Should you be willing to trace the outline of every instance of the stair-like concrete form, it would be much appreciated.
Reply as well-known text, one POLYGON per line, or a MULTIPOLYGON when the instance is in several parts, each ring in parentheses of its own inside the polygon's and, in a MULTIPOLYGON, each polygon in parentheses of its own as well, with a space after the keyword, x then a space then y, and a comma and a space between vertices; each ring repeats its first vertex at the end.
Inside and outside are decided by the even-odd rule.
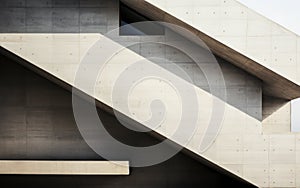
MULTIPOLYGON (((299 87, 300 83, 299 69, 300 59, 300 37, 234 0, 192 0, 188 1, 174 0, 121 0, 124 3, 154 20, 169 22, 183 27, 194 33, 206 43, 213 52, 227 60, 233 64, 263 80, 263 94, 289 100, 300 97, 299 87)), ((277 104, 277 99, 270 99, 265 103, 264 112, 268 117, 262 121, 264 129, 260 139, 253 139, 251 144, 242 143, 255 150, 257 155, 253 157, 253 161, 249 163, 246 156, 249 150, 244 148, 244 153, 243 164, 254 164, 250 167, 243 167, 243 177, 250 179, 258 185, 262 187, 300 187, 300 163, 299 134, 290 133, 290 102, 283 100, 277 104), (274 111, 274 105, 280 105, 281 107, 274 111), (263 154, 267 151, 269 156, 263 154), (255 142, 261 142, 260 146, 255 142)), ((249 135, 243 135, 244 140, 249 135)))
POLYGON ((300 37, 267 19, 234 0, 193 0, 187 1, 173 0, 121 0, 127 5, 141 12, 152 19, 172 23, 184 27, 199 36, 208 46, 213 52, 264 81, 264 93, 268 95, 288 99, 294 99, 300 97, 300 91, 299 86, 300 82, 299 69, 296 65, 300 63, 300 37))
MULTIPOLYGON (((199 88, 195 87, 201 106, 197 123, 198 127, 190 142, 185 147, 191 151, 207 159, 252 183, 262 187, 294 187, 299 182, 300 166, 299 160, 300 136, 291 134, 279 135, 274 134, 270 135, 262 135, 262 129, 261 122, 222 101, 218 100, 225 105, 225 112, 222 123, 222 127, 216 139, 209 149, 204 152, 199 152, 199 146, 204 136, 210 117, 213 106, 212 102, 215 97, 199 88)), ((75 75, 81 59, 92 45, 103 36, 99 34, 2 34, 0 37, 0 43, 2 47, 10 51, 52 75, 75 87, 74 83, 75 75)), ((111 96, 113 87, 112 83, 117 79, 118 75, 134 62, 145 59, 130 50, 124 50, 109 61, 101 77, 101 84, 97 82, 95 86, 96 92, 88 94, 109 106, 119 110, 118 106, 112 104, 111 96)), ((180 105, 177 95, 163 83, 154 80, 140 87, 139 91, 148 91, 151 87, 153 92, 163 93, 169 97, 161 99, 169 109, 168 113, 173 115, 167 117, 160 127, 154 130, 164 136, 170 138, 176 127, 176 123, 180 114, 176 106, 180 105), (152 87, 154 83, 156 87, 152 87)), ((135 105, 142 101, 147 102, 147 97, 151 98, 151 93, 136 91, 132 100, 127 101, 135 115, 122 112, 127 116, 142 123, 145 118, 141 112, 149 110, 148 106, 140 105, 135 105)), ((148 61, 146 61, 149 66, 156 66, 161 71, 167 71, 148 61)), ((173 75, 175 79, 184 84, 189 84, 189 83, 173 75)), ((120 45, 118 44, 108 40, 109 45, 120 45)), ((180 144, 177 140, 172 140, 180 144)))
MULTIPOLYGON (((207 92, 194 86, 200 106, 197 124, 197 129, 193 134, 191 140, 188 144, 173 140, 193 152, 224 168, 237 175, 242 177, 243 159, 243 154, 241 146, 242 137, 240 136, 247 132, 250 137, 249 141, 259 139, 261 131, 261 123, 254 118, 215 97, 207 92), (222 118, 222 128, 219 133, 218 139, 214 141, 209 149, 204 152, 200 151, 199 146, 206 135, 205 133, 211 117, 214 100, 225 106, 224 117, 215 117, 222 118), (230 164, 235 164, 233 168, 230 164)), ((112 98, 113 84, 121 73, 135 62, 142 60, 150 67, 161 71, 162 75, 167 74, 173 77, 178 83, 187 84, 191 84, 186 81, 160 67, 128 49, 125 49, 108 61, 99 78, 100 82, 96 81, 95 92, 85 91, 84 88, 78 88, 98 100, 146 126, 150 126, 142 122, 148 117, 144 115, 149 113, 149 106, 153 93, 157 93, 161 96, 166 96, 161 98, 168 111, 169 116, 165 118, 161 126, 155 129, 156 132, 170 139, 176 129, 181 116, 180 99, 175 91, 164 83, 154 79, 139 86, 138 91, 134 92, 128 103, 131 108, 131 113, 124 112, 121 108, 116 105, 118 101, 113 104, 112 98), (151 92, 144 92, 150 89, 151 87, 151 92)), ((81 60, 87 53, 88 49, 92 47, 95 42, 104 36, 97 34, 2 34, 0 37, 0 46, 6 49, 59 79, 72 86, 77 87, 74 82, 77 70, 81 60)), ((114 46, 120 48, 119 44, 107 39, 107 53, 114 53, 109 51, 114 46)), ((254 151, 253 156, 257 156, 254 151)), ((249 181, 252 179, 244 178, 249 181)), ((250 151, 249 155, 252 155, 250 151)))

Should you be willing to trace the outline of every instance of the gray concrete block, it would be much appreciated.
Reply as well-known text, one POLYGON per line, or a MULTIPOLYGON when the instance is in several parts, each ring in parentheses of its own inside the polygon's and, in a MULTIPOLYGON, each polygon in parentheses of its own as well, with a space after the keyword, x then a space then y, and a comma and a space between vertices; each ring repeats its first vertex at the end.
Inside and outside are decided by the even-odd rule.
POLYGON ((53 138, 41 137, 35 137, 33 138, 29 138, 26 143, 26 152, 27 152, 29 156, 26 158, 31 159, 48 159, 52 157, 53 155, 53 138))
POLYGON ((19 89, 15 87, 15 85, 8 86, 6 85, 2 85, 2 86, 0 89, 0 102, 1 106, 5 107, 8 106, 12 106, 17 107, 22 106, 25 104, 26 98, 24 87, 21 86, 19 89))
POLYGON ((172 62, 193 62, 191 58, 183 53, 183 52, 178 49, 177 49, 173 47, 170 47, 166 49, 166 59, 172 62))
POLYGON ((200 68, 196 65, 194 66, 196 66, 194 70, 195 70, 194 77, 194 81, 195 85, 201 88, 206 87, 208 87, 208 83, 207 78, 206 76, 200 68))
POLYGON ((39 7, 48 8, 52 7, 52 0, 26 0, 26 7, 39 7))
POLYGON ((80 0, 80 7, 88 7, 93 8, 100 7, 104 8, 102 7, 117 7, 119 3, 118 0, 80 0))
POLYGON ((0 7, 12 7, 10 8, 24 7, 25 5, 26 0, 1 0, 0 5, 0 7))
MULTIPOLYGON (((25 1, 27 9, 13 8, 9 7, 26 7, 23 4, 16 0, 12 1, 5 1, 2 5, 3 9, 0 8, 0 16, 5 19, 0 19, 0 32, 23 32, 41 33, 39 32, 72 33, 84 32, 91 33, 106 33, 108 29, 114 29, 119 27, 119 20, 118 1, 100 1, 98 8, 92 7, 93 2, 86 2, 86 4, 91 6, 91 9, 87 8, 79 9, 80 0, 65 0, 61 1, 55 0, 56 1, 48 0, 31 0, 25 1), (81 21, 80 23, 79 16, 81 12, 81 21), (81 31, 80 28, 80 24, 82 24, 81 31), (52 15, 50 15, 50 11, 52 11, 52 15)), ((81 3, 85 4, 83 1, 81 3)))
POLYGON ((141 45, 143 44, 138 43, 133 45, 129 42, 127 42, 129 43, 125 42, 120 43, 122 44, 122 46, 126 47, 131 50, 138 54, 143 56, 144 57, 141 53, 141 45))
POLYGON ((235 86, 244 86, 245 88, 246 84, 246 77, 244 72, 242 71, 232 71, 228 72, 222 71, 226 86, 230 87, 235 86))
POLYGON ((12 137, 8 138, 2 137, 0 139, 1 150, 0 151, 0 159, 12 159, 10 160, 17 159, 22 159, 26 158, 27 154, 26 149, 26 136, 22 136, 24 137, 12 137))
POLYGON ((52 0, 52 5, 53 7, 68 8, 78 8, 79 6, 79 0, 52 0))
POLYGON ((227 87, 226 89, 227 95, 227 99, 228 103, 238 108, 239 109, 247 106, 247 88, 243 87, 227 87))
POLYGON ((192 64, 188 63, 170 63, 166 62, 168 63, 159 63, 158 65, 170 72, 185 80, 190 83, 194 84, 194 79, 195 73, 193 69, 194 69, 194 66, 192 64))
POLYGON ((75 121, 73 117, 73 112, 72 107, 68 108, 55 108, 55 110, 53 110, 51 114, 52 114, 51 120, 53 125, 53 131, 54 131, 56 136, 61 137, 65 135, 61 133, 67 132, 65 133, 71 132, 67 135, 70 135, 71 133, 79 136, 81 134, 77 131, 77 127, 73 125, 75 125, 75 121))
POLYGON ((114 5, 114 6, 107 8, 103 9, 105 13, 107 16, 107 25, 108 27, 117 26, 119 27, 119 12, 118 5, 114 5))
POLYGON ((107 31, 107 17, 105 9, 99 8, 81 8, 80 11, 80 32, 89 32, 102 33, 106 33, 107 31))
MULTIPOLYGON (((209 85, 209 86, 214 87, 223 87, 227 86, 223 83, 227 83, 226 82, 223 77, 219 75, 221 71, 218 64, 208 63, 204 63, 206 64, 201 64, 199 68, 201 69, 201 71, 205 76, 206 80, 209 85)), ((198 80, 202 78, 200 78, 199 77, 197 82, 201 82, 198 80)))
POLYGON ((253 117, 256 118, 256 119, 261 121, 262 119, 262 108, 260 107, 247 107, 247 111, 246 112, 248 115, 253 117))
POLYGON ((36 137, 38 138, 49 137, 53 136, 53 129, 51 117, 51 110, 43 109, 37 110, 39 109, 27 109, 26 114, 27 134, 28 137, 36 137))
POLYGON ((253 87, 262 86, 262 81, 259 79, 249 74, 246 74, 246 82, 248 87, 253 87))
POLYGON ((25 124, 26 116, 26 111, 24 107, 4 107, 0 109, 0 137, 3 138, 12 138, 26 136, 26 122, 25 124))
MULTIPOLYGON (((10 124, 15 124, 17 125, 22 124, 24 123, 26 118, 25 117, 25 113, 26 109, 23 107, 5 107, 3 105, 1 109, 0 107, 0 122, 1 124, 0 129, 6 129, 4 128, 12 129, 16 127, 14 126, 7 126, 10 124), (5 124, 6 122, 6 126, 5 124)), ((0 134, 2 133, 0 130, 0 134)))
POLYGON ((143 42, 152 42, 163 43, 165 40, 165 36, 161 35, 154 35, 152 36, 140 36, 140 41, 143 42))
POLYGON ((49 96, 48 91, 44 91, 39 88, 31 88, 29 87, 26 91, 27 98, 26 99, 26 106, 31 107, 50 107, 51 105, 51 100, 49 96))
POLYGON ((79 31, 79 9, 77 8, 55 8, 54 10, 53 8, 52 21, 52 30, 53 32, 64 33, 78 33, 79 31))
POLYGON ((27 32, 43 32, 50 33, 52 30, 52 9, 50 8, 27 8, 26 11, 26 28, 27 32))
POLYGON ((65 159, 71 159, 69 158, 76 159, 88 159, 92 157, 95 158, 101 158, 96 156, 98 155, 94 153, 87 145, 82 139, 66 137, 65 136, 61 138, 56 138, 52 143, 52 155, 54 155, 50 158, 65 159))
POLYGON ((53 91, 49 92, 50 97, 51 107, 56 108, 63 108, 65 110, 70 108, 70 103, 71 105, 72 100, 66 93, 66 91, 62 90, 51 90, 53 91))
POLYGON ((3 32, 24 32, 25 30, 25 9, 23 8, 0 8, 0 31, 3 32), (4 18, 6 19, 3 19, 4 18))
POLYGON ((108 32, 113 32, 117 30, 119 30, 119 25, 112 25, 107 27, 107 32, 110 33, 108 32))
POLYGON ((262 108, 262 91, 260 87, 248 87, 247 90, 247 106, 250 107, 258 107, 262 108))
POLYGON ((141 46, 140 50, 141 50, 139 54, 144 57, 155 57, 165 59, 166 49, 167 47, 165 45, 157 43, 153 42, 155 43, 148 42, 144 42, 139 46, 141 46))

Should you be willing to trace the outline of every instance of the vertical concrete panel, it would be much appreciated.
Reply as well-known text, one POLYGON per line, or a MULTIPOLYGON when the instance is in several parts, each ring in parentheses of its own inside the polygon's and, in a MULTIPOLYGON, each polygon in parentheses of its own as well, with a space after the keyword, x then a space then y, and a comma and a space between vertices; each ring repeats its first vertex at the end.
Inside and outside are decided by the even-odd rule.
POLYGON ((5 1, 0 6, 0 15, 2 19, 0 21, 0 32, 37 33, 76 33, 80 32, 93 33, 105 33, 109 30, 118 28, 119 24, 119 15, 118 0, 89 0, 85 1, 79 0, 27 0, 29 1, 21 0, 12 0, 10 1, 5 1))
POLYGON ((54 7, 69 8, 78 8, 79 6, 79 0, 52 0, 52 6, 54 7))
POLYGON ((52 7, 52 0, 26 0, 26 7, 44 7, 42 8, 46 7, 48 8, 52 7))
POLYGON ((107 32, 107 23, 108 17, 107 12, 109 11, 105 8, 81 8, 80 11, 80 32, 84 33, 95 32, 99 33, 103 33, 103 34, 107 32))
POLYGON ((53 32, 64 33, 78 33, 79 31, 79 9, 77 8, 56 8, 54 9, 53 10, 52 20, 53 24, 52 29, 53 32))
MULTIPOLYGON (((0 144, 1 148, 0 153, 0 158, 5 159, 81 159, 95 159, 102 160, 85 143, 76 127, 71 107, 71 94, 47 80, 39 76, 21 66, 11 61, 0 59, 1 65, 0 71, 4 70, 0 76, 0 82, 3 80, 15 80, 15 88, 29 90, 26 95, 38 96, 39 95, 46 100, 51 97, 51 104, 46 103, 42 105, 35 104, 31 106, 25 105, 21 108, 9 107, 0 106, 0 144), (70 103, 67 105, 57 105, 65 99, 70 103), (23 84, 17 80, 26 80, 25 88, 19 87, 23 84), (56 96, 56 100, 52 100, 52 96, 56 96), (28 73, 24 74, 18 74, 23 71, 28 73)), ((125 178, 117 176, 78 177, 74 178, 67 177, 43 176, 21 177, 23 176, 0 176, 1 184, 7 187, 56 187, 58 184, 65 187, 73 186, 90 187, 91 185, 99 187, 159 187, 163 188, 171 186, 174 187, 184 187, 182 186, 195 187, 203 186, 210 187, 228 186, 245 187, 252 187, 252 186, 236 180, 202 164, 186 155, 180 153, 169 160, 161 164, 150 167, 132 169, 132 175, 125 178)), ((147 134, 139 136, 131 132, 123 131, 117 119, 110 115, 101 111, 101 118, 113 133, 121 137, 125 141, 138 142, 140 144, 156 143, 158 141, 147 134)))
POLYGON ((102 8, 106 7, 106 8, 110 7, 111 8, 115 8, 118 4, 119 3, 118 0, 80 0, 80 7, 98 8, 100 7, 102 8))
POLYGON ((0 7, 16 7, 14 8, 19 7, 24 7, 25 5, 26 0, 2 0, 0 4, 0 7))
POLYGON ((263 101, 263 132, 267 134, 271 134, 271 133, 275 134, 282 133, 289 133, 291 129, 291 111, 290 102, 289 102, 285 100, 271 97, 264 96, 263 101))
POLYGON ((2 32, 24 32, 25 30, 25 9, 23 8, 0 8, 0 27, 2 32))
MULTIPOLYGON (((216 57, 222 71, 226 85, 226 89, 227 97, 227 103, 257 119, 262 120, 262 84, 260 80, 229 63, 222 58, 216 57)), ((162 57, 171 62, 174 63, 184 71, 186 72, 192 81, 192 83, 204 90, 209 92, 213 89, 218 92, 213 94, 224 99, 220 91, 220 87, 221 83, 220 80, 210 80, 210 85, 209 85, 204 73, 196 63, 194 63, 192 59, 179 50, 168 46, 155 44, 156 43, 148 43, 140 45, 140 48, 131 47, 129 48, 144 57, 162 57)), ((200 62, 202 67, 210 67, 212 62, 210 58, 207 58, 207 53, 204 49, 199 51, 203 57, 200 62)), ((161 61, 163 62, 154 62, 158 65, 179 76, 178 70, 174 70, 173 66, 168 65, 168 63, 161 61)), ((184 41, 183 37, 167 29, 167 32, 168 39, 178 40, 179 39, 184 41)), ((155 41, 156 37, 154 36, 136 36, 137 40, 139 37, 141 41, 155 41)), ((195 45, 187 40, 185 41, 191 45, 195 45)), ((165 40, 164 36, 160 36, 163 38, 159 41, 165 40)), ((130 38, 133 39, 134 35, 130 38)))
POLYGON ((29 32, 38 32, 42 33, 44 32, 48 32, 52 30, 52 9, 50 8, 26 8, 26 31, 29 32))

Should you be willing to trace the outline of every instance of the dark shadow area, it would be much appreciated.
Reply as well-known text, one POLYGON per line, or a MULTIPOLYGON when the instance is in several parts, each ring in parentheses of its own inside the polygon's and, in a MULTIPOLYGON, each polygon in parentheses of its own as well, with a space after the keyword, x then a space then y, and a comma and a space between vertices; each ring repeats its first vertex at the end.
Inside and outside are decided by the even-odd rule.
POLYGON ((267 118, 279 109, 284 105, 288 103, 290 101, 288 100, 279 98, 271 96, 263 95, 263 110, 262 112, 263 116, 263 120, 265 120, 267 118))
MULTIPOLYGON (((160 36, 152 36, 151 32, 154 30, 158 32, 161 31, 154 26, 152 27, 148 24, 155 24, 152 22, 145 22, 152 20, 141 14, 121 2, 120 5, 120 25, 125 27, 120 27, 120 35, 123 28, 130 37, 126 40, 138 41, 142 42, 126 47, 133 51, 178 76, 219 98, 243 112, 256 119, 262 122, 262 81, 254 76, 239 68, 220 57, 214 54, 215 59, 211 57, 213 53, 201 47, 193 41, 189 41, 188 36, 183 36, 183 33, 178 34, 166 25, 160 25, 164 32, 161 32, 160 36), (198 52, 198 54, 201 58, 199 67, 190 56, 181 50, 171 46, 164 45, 164 41, 181 41, 182 45, 181 48, 192 48, 198 52), (208 68, 216 63, 218 64, 223 75, 225 85, 219 84, 223 81, 218 80, 218 74, 208 83, 207 76, 208 71, 204 72, 203 68, 208 68), (181 69, 191 78, 188 80, 182 77, 182 72, 174 69, 174 66, 170 66, 171 62, 181 69), (139 29, 143 27, 143 31, 139 29)), ((118 42, 122 45, 127 44, 122 37, 116 38, 112 37, 111 39, 118 42)), ((217 71, 209 71, 209 74, 216 74, 220 73, 217 71)))
POLYGON ((164 27, 158 24, 152 23, 151 22, 146 24, 146 23, 139 27, 139 25, 130 25, 130 27, 121 27, 123 26, 138 22, 145 22, 150 20, 150 19, 142 15, 121 2, 120 3, 119 11, 120 19, 120 35, 129 36, 139 36, 164 35, 165 33, 164 27))
MULTIPOLYGON (((233 65, 227 61, 215 55, 214 58, 211 58, 208 51, 196 45, 175 33, 166 29, 167 32, 172 32, 169 37, 170 39, 182 41, 190 46, 194 45, 197 50, 203 57, 199 63, 201 65, 197 65, 193 59, 183 52, 173 47, 153 42, 137 44, 127 47, 138 54, 142 56, 161 67, 203 90, 226 102, 239 110, 260 121, 262 121, 262 81, 252 75, 233 65), (211 67, 216 65, 219 65, 218 69, 212 71, 211 67), (210 74, 210 83, 208 80, 207 74, 210 74), (187 75, 188 79, 187 79, 182 75, 187 75), (221 79, 219 75, 216 74, 222 74, 221 79)), ((145 36, 141 39, 150 39, 145 36)))
MULTIPOLYGON (((143 21, 147 21, 152 20, 116 0, 64 0, 58 1, 50 0, 3 0, 0 5, 0 33, 100 33, 104 34, 112 30, 120 28, 118 26, 143 21)), ((222 58, 216 57, 223 72, 225 80, 227 97, 226 102, 240 110, 257 119, 262 121, 262 108, 261 99, 262 93, 261 89, 262 85, 260 80, 231 64, 222 58)), ((135 52, 145 57, 153 56, 161 57, 175 63, 179 66, 191 77, 194 84, 204 90, 210 92, 211 90, 208 85, 207 81, 203 73, 191 59, 181 52, 176 49, 171 49, 153 44, 143 43, 143 45, 129 47, 135 52)), ((120 31, 121 34, 128 35, 120 40, 156 41, 160 41, 160 35, 166 33, 165 28, 155 24, 143 24, 144 28, 135 28, 127 27, 128 31, 120 31)), ((178 39, 188 41, 174 31, 171 35, 178 39)), ((220 93, 214 93, 212 94, 224 100, 224 97, 220 97, 220 93)), ((167 69, 169 68, 161 63, 157 63, 167 69)))
MULTIPOLYGON (((92 151, 82 138, 77 128, 72 112, 71 93, 57 85, 15 62, 1 55, 0 58, 0 80, 1 84, 0 95, 1 104, 0 109, 0 159, 6 159, 81 160, 104 160, 93 151, 92 151)), ((1 186, 10 187, 86 187, 105 187, 109 188, 116 187, 176 187, 181 188, 185 186, 190 187, 253 187, 235 176, 211 163, 197 156, 191 157, 193 154, 186 151, 182 151, 169 160, 161 164, 150 167, 140 168, 131 168, 131 176, 32 176, 0 175, 1 186)), ((126 143, 133 145, 144 146, 154 144, 158 142, 157 138, 145 133, 134 133, 124 128, 115 117, 105 111, 98 109, 100 117, 111 134, 126 143)))

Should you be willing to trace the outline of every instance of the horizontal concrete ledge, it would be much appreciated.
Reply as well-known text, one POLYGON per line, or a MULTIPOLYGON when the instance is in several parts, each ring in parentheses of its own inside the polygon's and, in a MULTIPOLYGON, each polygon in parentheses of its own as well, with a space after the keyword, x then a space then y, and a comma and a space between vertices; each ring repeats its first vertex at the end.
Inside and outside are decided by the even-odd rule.
POLYGON ((28 175, 129 175, 129 161, 36 161, 4 160, 0 160, 0 174, 28 175))

